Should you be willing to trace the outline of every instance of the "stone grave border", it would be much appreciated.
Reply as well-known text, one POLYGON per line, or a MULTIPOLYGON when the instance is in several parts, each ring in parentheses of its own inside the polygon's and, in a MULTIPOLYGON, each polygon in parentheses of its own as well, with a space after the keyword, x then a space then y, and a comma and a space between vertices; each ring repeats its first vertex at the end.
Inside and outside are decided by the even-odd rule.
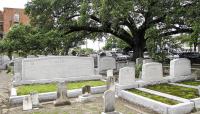
POLYGON ((191 101, 185 102, 183 102, 176 105, 170 105, 148 98, 132 93, 124 90, 121 90, 118 94, 118 96, 130 102, 138 104, 144 106, 153 110, 159 113, 164 114, 185 114, 189 113, 193 110, 194 106, 194 102, 189 102, 191 101))
MULTIPOLYGON (((170 83, 168 84, 180 86, 182 87, 186 87, 189 88, 198 89, 198 87, 197 86, 193 86, 184 84, 172 83, 170 83)), ((191 102, 194 102, 195 106, 195 108, 200 108, 200 98, 193 98, 195 99, 190 99, 191 102)))
MULTIPOLYGON (((12 88, 11 95, 9 99, 10 105, 13 106, 21 104, 22 106, 23 99, 25 96, 29 96, 27 95, 17 96, 16 93, 17 93, 15 88, 12 88)), ((55 100, 57 96, 57 93, 55 92, 47 92, 45 93, 39 93, 39 100, 40 102, 51 101, 55 100)), ((93 94, 97 94, 105 92, 107 90, 106 85, 105 86, 101 86, 91 87, 91 93, 93 94)), ((68 97, 72 98, 77 97, 82 94, 82 92, 81 88, 79 89, 68 90, 68 97)))

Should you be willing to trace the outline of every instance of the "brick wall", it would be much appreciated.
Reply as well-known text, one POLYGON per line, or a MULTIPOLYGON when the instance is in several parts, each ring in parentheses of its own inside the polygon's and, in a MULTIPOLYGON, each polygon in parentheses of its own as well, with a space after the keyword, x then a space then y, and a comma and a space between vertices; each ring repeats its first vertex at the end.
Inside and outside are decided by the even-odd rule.
POLYGON ((12 8, 4 8, 3 15, 4 24, 3 25, 3 32, 6 33, 9 31, 10 27, 16 23, 28 24, 29 23, 29 19, 28 16, 27 17, 24 13, 24 9, 12 8), (14 18, 19 16, 19 23, 18 21, 16 22, 14 18))
POLYGON ((4 12, 0 11, 0 38, 4 37, 3 36, 3 13, 4 12))

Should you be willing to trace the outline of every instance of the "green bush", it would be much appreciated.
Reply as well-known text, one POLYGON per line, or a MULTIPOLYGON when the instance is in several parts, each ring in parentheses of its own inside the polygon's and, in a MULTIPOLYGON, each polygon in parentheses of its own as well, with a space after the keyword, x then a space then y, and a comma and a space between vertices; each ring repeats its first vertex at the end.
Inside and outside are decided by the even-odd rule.
POLYGON ((135 77, 138 78, 140 77, 140 74, 142 70, 142 64, 139 64, 135 66, 135 77))
POLYGON ((7 74, 12 72, 12 70, 11 66, 7 66, 6 70, 7 68, 6 74, 7 72, 7 74))

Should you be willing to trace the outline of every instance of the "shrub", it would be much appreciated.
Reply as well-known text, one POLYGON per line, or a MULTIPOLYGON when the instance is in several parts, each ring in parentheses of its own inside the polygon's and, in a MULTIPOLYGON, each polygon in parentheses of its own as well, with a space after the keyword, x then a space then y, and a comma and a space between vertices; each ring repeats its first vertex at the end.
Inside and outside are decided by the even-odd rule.
POLYGON ((142 70, 142 64, 139 64, 135 66, 135 77, 138 78, 140 77, 140 74, 142 70))

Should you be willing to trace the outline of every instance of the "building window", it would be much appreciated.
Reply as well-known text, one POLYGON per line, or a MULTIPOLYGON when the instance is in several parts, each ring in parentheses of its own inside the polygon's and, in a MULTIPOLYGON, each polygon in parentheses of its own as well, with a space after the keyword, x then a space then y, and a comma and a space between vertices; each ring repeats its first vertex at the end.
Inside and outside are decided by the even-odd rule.
POLYGON ((19 13, 15 13, 13 19, 13 21, 19 23, 20 18, 19 13))

